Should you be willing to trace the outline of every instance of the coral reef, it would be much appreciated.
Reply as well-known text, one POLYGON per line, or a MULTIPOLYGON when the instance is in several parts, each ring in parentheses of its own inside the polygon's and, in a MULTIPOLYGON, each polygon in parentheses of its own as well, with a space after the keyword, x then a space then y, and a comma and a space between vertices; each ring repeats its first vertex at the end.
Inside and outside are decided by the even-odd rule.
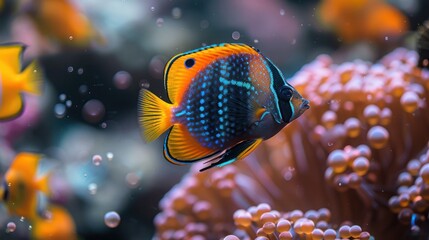
POLYGON ((416 230, 419 224, 425 224, 428 206, 426 192, 427 184, 427 160, 426 149, 429 138, 429 117, 428 104, 429 72, 416 67, 418 57, 415 52, 404 49, 397 49, 374 64, 358 60, 336 65, 328 55, 322 55, 304 67, 290 80, 299 92, 311 102, 311 110, 260 147, 256 152, 237 164, 202 173, 197 173, 198 166, 194 166, 189 174, 164 197, 160 204, 162 211, 155 219, 158 238, 165 239, 197 238, 202 237, 212 239, 229 236, 225 239, 237 239, 231 233, 239 237, 263 237, 280 238, 283 231, 275 224, 288 220, 293 229, 294 239, 300 238, 300 234, 327 234, 327 228, 337 229, 333 234, 342 238, 357 237, 357 235, 343 235, 354 224, 378 239, 404 238, 410 234, 425 234, 416 230), (325 228, 318 227, 317 212, 310 209, 329 209, 331 225, 325 228), (270 222, 258 218, 264 211, 270 213, 270 222), (300 213, 298 218, 291 217, 292 213, 300 213), (303 225, 311 227, 302 230, 303 225), (264 228, 266 221, 271 223, 264 228))

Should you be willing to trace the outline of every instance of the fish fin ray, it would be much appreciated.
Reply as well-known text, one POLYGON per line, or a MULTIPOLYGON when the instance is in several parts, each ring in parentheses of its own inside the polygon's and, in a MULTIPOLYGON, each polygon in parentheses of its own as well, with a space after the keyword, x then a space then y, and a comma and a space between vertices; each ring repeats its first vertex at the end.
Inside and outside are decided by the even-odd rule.
POLYGON ((12 119, 17 117, 22 113, 24 106, 24 102, 22 96, 18 93, 5 93, 0 97, 2 98, 0 102, 0 120, 7 120, 12 119))
POLYGON ((258 139, 243 141, 235 145, 226 151, 221 157, 219 161, 210 164, 210 165, 200 169, 200 172, 204 171, 216 166, 221 167, 232 163, 236 161, 244 158, 254 150, 263 140, 262 138, 258 138, 258 139))
POLYGON ((23 80, 25 82, 24 87, 24 91, 29 93, 39 95, 41 91, 42 81, 42 75, 37 63, 33 60, 25 69, 20 75, 20 76, 23 80))
POLYGON ((191 136, 188 130, 182 124, 177 124, 173 126, 166 138, 164 145, 164 155, 167 160, 172 163, 180 165, 194 162, 202 160, 208 160, 216 156, 220 152, 203 146, 196 140, 191 136))
POLYGON ((157 138, 163 133, 169 129, 172 125, 171 118, 171 105, 162 100, 148 90, 143 88, 140 92, 139 101, 139 122, 142 127, 142 131, 144 138, 147 142, 151 142, 157 138))
POLYGON ((174 104, 179 103, 182 98, 185 91, 194 77, 202 70, 206 68, 210 63, 217 59, 229 56, 235 53, 258 55, 259 53, 253 48, 245 44, 233 43, 225 43, 221 44, 213 45, 176 55, 169 60, 164 70, 164 83, 169 100, 174 104), (187 67, 185 63, 189 59, 194 59, 193 66, 187 67))

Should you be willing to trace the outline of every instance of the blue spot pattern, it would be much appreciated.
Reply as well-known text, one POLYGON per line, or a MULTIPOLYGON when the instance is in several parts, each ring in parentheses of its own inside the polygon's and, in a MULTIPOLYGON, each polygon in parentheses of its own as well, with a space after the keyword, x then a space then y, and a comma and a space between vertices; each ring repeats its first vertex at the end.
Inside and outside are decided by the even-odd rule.
POLYGON ((248 54, 235 54, 215 61, 199 72, 191 82, 189 87, 183 98, 179 107, 175 109, 175 119, 186 126, 190 133, 202 146, 214 149, 223 149, 231 146, 241 140, 252 123, 254 114, 250 104, 256 101, 257 95, 257 91, 253 85, 249 75, 249 63, 255 56, 248 54))

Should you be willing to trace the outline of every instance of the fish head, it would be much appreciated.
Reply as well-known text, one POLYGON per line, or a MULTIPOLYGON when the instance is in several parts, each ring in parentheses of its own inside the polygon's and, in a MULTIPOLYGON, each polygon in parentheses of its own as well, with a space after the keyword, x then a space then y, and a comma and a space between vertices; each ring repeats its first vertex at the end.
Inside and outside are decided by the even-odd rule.
POLYGON ((299 92, 295 88, 290 85, 286 83, 286 84, 281 87, 277 92, 279 104, 278 104, 283 122, 287 123, 291 122, 303 114, 306 110, 310 108, 309 101, 301 96, 299 92))

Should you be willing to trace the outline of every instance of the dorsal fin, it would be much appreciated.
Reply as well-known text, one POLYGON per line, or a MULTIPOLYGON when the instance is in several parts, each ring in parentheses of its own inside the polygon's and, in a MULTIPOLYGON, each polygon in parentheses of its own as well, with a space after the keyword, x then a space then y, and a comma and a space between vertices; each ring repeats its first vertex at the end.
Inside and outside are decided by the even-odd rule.
POLYGON ((36 175, 38 164, 41 157, 39 154, 32 153, 26 152, 22 152, 17 155, 11 165, 10 168, 21 172, 24 176, 31 178, 34 178, 36 175))
POLYGON ((171 103, 176 104, 180 102, 186 89, 192 80, 201 70, 206 68, 210 63, 217 59, 226 57, 235 54, 239 54, 239 53, 256 55, 260 54, 253 48, 245 44, 225 43, 205 47, 177 55, 170 59, 165 68, 164 73, 164 81, 168 97, 171 103))

